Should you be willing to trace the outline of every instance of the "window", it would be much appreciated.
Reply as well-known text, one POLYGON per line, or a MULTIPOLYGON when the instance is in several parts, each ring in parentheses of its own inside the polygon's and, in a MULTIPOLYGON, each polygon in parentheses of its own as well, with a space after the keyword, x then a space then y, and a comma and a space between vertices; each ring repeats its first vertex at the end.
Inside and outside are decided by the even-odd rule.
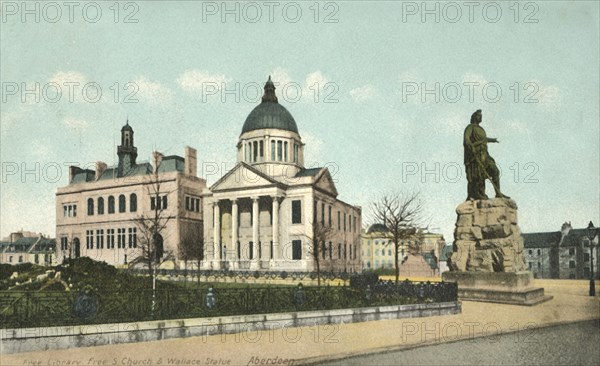
POLYGON ((129 228, 128 231, 128 247, 131 248, 136 248, 137 246, 137 228, 129 228))
POLYGON ((122 213, 126 212, 126 199, 125 195, 120 195, 119 198, 119 212, 122 213))
POLYGON ((537 249, 537 254, 538 256, 541 255, 541 250, 539 249, 537 249))
POLYGON ((275 161, 276 159, 276 142, 275 140, 271 140, 271 161, 275 161))
POLYGON ((63 205, 63 216, 66 217, 76 217, 76 212, 77 206, 75 205, 63 205))
POLYGON ((107 232, 107 248, 110 249, 114 249, 115 237, 115 230, 113 229, 108 229, 107 232))
POLYGON ((68 213, 68 207, 67 205, 63 205, 63 217, 67 217, 68 213))
MULTIPOLYGON (((575 255, 575 248, 569 248, 569 255, 575 255)), ((572 268, 574 268, 573 266, 572 268)))
POLYGON ((302 244, 301 240, 293 240, 292 243, 292 260, 301 260, 302 258, 302 249, 301 244, 302 244))
POLYGON ((341 214, 339 210, 337 211, 338 225, 338 230, 341 230, 341 214))
POLYGON ((322 255, 322 259, 325 259, 326 257, 326 245, 325 241, 322 241, 321 248, 322 255))
POLYGON ((572 260, 570 261, 569 262, 569 268, 574 269, 572 268, 576 268, 576 262, 572 260))
POLYGON ((156 208, 156 199, 155 197, 151 197, 151 205, 150 205, 152 210, 155 210, 156 208))
POLYGON ((283 159, 286 163, 288 160, 288 142, 286 141, 284 143, 284 147, 283 151, 284 153, 284 157, 283 159))
POLYGON ((337 249, 338 253, 338 259, 341 259, 341 243, 338 243, 338 249, 337 247, 338 251, 337 249))
POLYGON ((541 269, 541 262, 538 262, 537 265, 538 265, 538 269, 541 269))
POLYGON ((332 225, 332 208, 330 205, 328 208, 328 226, 331 227, 332 225))
POLYGON ((63 250, 63 251, 67 250, 68 246, 68 238, 66 237, 62 237, 61 240, 61 250, 63 250))
POLYGON ((162 197, 162 210, 167 209, 168 205, 167 197, 166 195, 162 197))
POLYGON ((108 214, 112 214, 115 213, 115 200, 113 196, 109 196, 108 199, 108 214))
POLYGON ((296 163, 298 163, 298 153, 299 149, 298 148, 298 144, 294 143, 294 153, 293 151, 294 156, 293 156, 295 164, 296 163))
POLYGON ((94 200, 92 198, 88 198, 87 203, 87 214, 89 215, 93 215, 94 213, 94 200))
POLYGON ((322 203, 321 206, 321 222, 324 227, 325 224, 325 203, 322 203))
POLYGON ((277 141, 277 161, 282 161, 282 141, 277 141))
POLYGON ((329 259, 332 259, 332 243, 330 240, 329 245, 329 259))
POLYGON ((528 254, 531 255, 533 254, 533 250, 529 249, 531 250, 528 250, 528 254))
POLYGON ((97 209, 98 215, 100 215, 104 214, 104 198, 102 197, 100 197, 98 198, 97 207, 98 205, 97 209))
POLYGON ((117 247, 120 248, 125 248, 125 228, 121 228, 117 229, 117 247))
POLYGON ((93 249, 94 241, 94 235, 93 230, 86 230, 86 249, 93 249))
POLYGON ((247 259, 253 259, 254 253, 253 243, 251 240, 249 243, 249 258, 247 259))
POLYGON ((261 140, 259 143, 259 160, 262 161, 264 160, 264 141, 261 140))
POLYGON ((134 212, 137 211, 137 195, 134 193, 133 192, 130 196, 130 212, 134 212))
POLYGON ((344 219, 343 224, 344 222, 343 226, 345 232, 347 230, 346 223, 346 213, 344 213, 344 219))
POLYGON ((293 200, 292 203, 292 224, 299 224, 302 222, 301 201, 299 200, 293 200))
POLYGON ((259 153, 258 147, 258 143, 259 142, 255 141, 253 143, 253 154, 252 161, 255 162, 258 160, 258 151, 259 153))
POLYGON ((273 241, 270 241, 270 251, 269 249, 270 256, 271 261, 274 258, 273 255, 274 248, 273 243, 273 241))
POLYGON ((187 196, 185 198, 185 207, 187 211, 191 211, 191 206, 190 204, 191 198, 187 196))
POLYGON ((588 253, 584 253, 584 262, 589 262, 590 260, 590 254, 588 253))
POLYGON ((357 218, 355 215, 353 218, 353 232, 356 232, 356 226, 357 218))
POLYGON ((96 248, 99 249, 103 249, 104 245, 104 230, 102 229, 98 230, 96 230, 96 248))
POLYGON ((21 263, 23 262, 23 256, 20 255, 18 258, 18 262, 21 263))
POLYGON ((532 268, 532 262, 528 262, 528 267, 530 271, 532 268))

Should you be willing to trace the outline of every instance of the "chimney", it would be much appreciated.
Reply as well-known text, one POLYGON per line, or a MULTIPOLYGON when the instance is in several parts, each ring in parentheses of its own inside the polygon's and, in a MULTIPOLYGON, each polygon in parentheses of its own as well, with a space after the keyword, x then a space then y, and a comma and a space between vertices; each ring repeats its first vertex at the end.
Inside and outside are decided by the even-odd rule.
POLYGON ((561 237, 560 241, 558 245, 561 246, 563 242, 565 237, 569 234, 570 230, 572 229, 571 222, 566 222, 562 224, 561 229, 561 237))
POLYGON ((83 171, 82 169, 76 166, 69 166, 69 183, 72 182, 72 181, 76 174, 77 174, 83 171))
POLYGON ((10 234, 10 242, 13 243, 20 239, 24 237, 22 230, 21 232, 17 232, 13 233, 10 234))
POLYGON ((185 164, 184 173, 187 175, 193 176, 197 176, 197 150, 191 147, 187 146, 185 148, 185 164))
POLYGON ((107 168, 107 164, 103 162, 99 161, 97 163, 96 161, 95 180, 97 180, 101 177, 103 173, 107 168))

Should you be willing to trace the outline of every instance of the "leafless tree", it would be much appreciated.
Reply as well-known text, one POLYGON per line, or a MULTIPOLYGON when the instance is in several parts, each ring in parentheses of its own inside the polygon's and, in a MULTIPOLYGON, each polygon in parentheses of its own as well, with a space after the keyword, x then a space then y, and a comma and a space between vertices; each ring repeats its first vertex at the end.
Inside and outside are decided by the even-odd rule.
POLYGON ((397 284, 399 280, 400 266, 399 255, 402 242, 408 239, 414 239, 422 217, 423 205, 418 193, 413 193, 394 192, 390 193, 382 193, 378 199, 371 204, 371 212, 373 223, 383 224, 386 228, 392 240, 390 244, 394 246, 395 269, 395 280, 397 284))
POLYGON ((309 252, 312 257, 315 264, 317 279, 317 284, 319 288, 321 284, 321 258, 326 256, 327 248, 326 250, 328 240, 331 236, 333 232, 333 227, 325 225, 325 222, 318 220, 316 211, 317 205, 315 204, 313 219, 311 223, 311 233, 307 236, 310 243, 310 247, 309 252))

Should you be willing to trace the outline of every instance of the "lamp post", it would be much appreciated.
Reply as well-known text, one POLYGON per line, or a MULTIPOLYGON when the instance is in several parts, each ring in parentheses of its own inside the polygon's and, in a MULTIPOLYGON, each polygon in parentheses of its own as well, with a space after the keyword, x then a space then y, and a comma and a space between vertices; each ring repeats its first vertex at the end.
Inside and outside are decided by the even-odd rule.
POLYGON ((595 296, 595 288, 594 267, 593 257, 595 245, 593 241, 597 234, 597 230, 594 226, 591 220, 587 228, 587 235, 589 240, 590 254, 590 277, 589 296, 595 296))

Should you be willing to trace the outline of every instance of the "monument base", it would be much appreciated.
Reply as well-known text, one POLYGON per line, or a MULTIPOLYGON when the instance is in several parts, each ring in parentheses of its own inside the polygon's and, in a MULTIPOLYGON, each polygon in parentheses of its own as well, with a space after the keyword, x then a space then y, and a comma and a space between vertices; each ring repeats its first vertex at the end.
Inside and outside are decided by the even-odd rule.
POLYGON ((533 277, 532 273, 528 271, 514 272, 477 272, 453 271, 442 273, 442 279, 446 282, 456 282, 458 285, 458 295, 461 300, 470 301, 490 302, 519 305, 532 306, 552 299, 554 297, 544 294, 544 289, 539 287, 533 287, 532 283, 533 277))

